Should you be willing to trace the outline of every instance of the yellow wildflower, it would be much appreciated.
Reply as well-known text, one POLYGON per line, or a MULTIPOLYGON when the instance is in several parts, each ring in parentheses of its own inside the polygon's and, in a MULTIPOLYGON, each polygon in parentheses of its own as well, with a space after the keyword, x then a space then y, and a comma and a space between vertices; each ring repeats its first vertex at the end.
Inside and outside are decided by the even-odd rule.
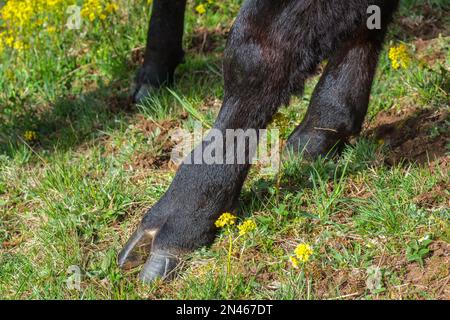
POLYGON ((27 131, 25 131, 24 136, 23 134, 25 140, 29 142, 31 142, 37 140, 37 133, 35 131, 29 130, 27 131))
POLYGON ((408 49, 406 45, 402 44, 399 44, 401 45, 395 47, 391 47, 389 51, 389 58, 391 61, 392 67, 396 70, 400 68, 407 69, 410 63, 411 58, 408 52, 408 49))
POLYGON ((234 225, 237 218, 236 216, 230 213, 223 213, 217 220, 214 225, 218 228, 222 228, 226 226, 234 225))
POLYGON ((298 259, 294 256, 291 256, 289 259, 291 263, 292 266, 297 269, 299 267, 299 263, 298 259))
POLYGON ((239 235, 244 235, 256 229, 257 225, 256 224, 253 220, 246 220, 238 226, 239 231, 239 235))
POLYGON ((18 40, 16 41, 15 41, 12 47, 13 48, 18 51, 22 51, 25 47, 24 43, 22 41, 18 40))
POLYGON ((116 3, 110 1, 104 0, 85 0, 81 12, 82 17, 88 18, 92 22, 97 19, 104 20, 110 15, 117 11, 118 7, 116 3))
POLYGON ((105 7, 105 11, 110 14, 111 14, 117 11, 118 7, 118 5, 114 3, 110 3, 105 7))
POLYGON ((195 9, 197 13, 202 15, 203 14, 206 12, 206 8, 205 8, 204 4, 199 4, 199 5, 195 7, 195 9))
POLYGON ((313 253, 313 251, 311 247, 307 244, 299 244, 296 248, 294 252, 296 256, 296 257, 300 262, 304 263, 308 262, 310 257, 313 253))
MULTIPOLYGON (((59 30, 58 26, 60 26, 67 17, 66 9, 70 6, 76 4, 77 0, 10 0, 1 2, 5 4, 0 5, 0 18, 1 24, 0 31, 0 48, 5 49, 10 49, 21 50, 30 48, 31 44, 38 45, 36 41, 44 34, 40 32, 46 30, 48 35, 52 36, 52 34, 59 30)), ((116 10, 117 6, 112 0, 84 0, 82 12, 84 17, 94 20, 101 17, 105 17, 112 13, 116 10)))
POLYGON ((61 2, 61 0, 47 0, 47 5, 50 6, 54 6, 61 2))
POLYGON ((14 37, 10 36, 4 38, 4 43, 10 47, 12 47, 14 44, 14 37))

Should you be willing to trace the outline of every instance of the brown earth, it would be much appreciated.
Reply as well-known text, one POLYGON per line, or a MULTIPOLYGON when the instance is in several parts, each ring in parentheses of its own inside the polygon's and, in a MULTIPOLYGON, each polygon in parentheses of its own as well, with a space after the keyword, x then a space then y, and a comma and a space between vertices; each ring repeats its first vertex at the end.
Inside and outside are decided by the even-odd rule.
POLYGON ((440 48, 440 39, 438 38, 428 40, 424 40, 419 38, 413 42, 416 52, 416 58, 420 61, 429 66, 433 66, 437 62, 441 61, 445 61, 445 51, 440 48))
POLYGON ((409 288, 412 292, 421 290, 433 294, 435 298, 442 299, 450 299, 450 244, 440 241, 431 244, 430 247, 432 253, 429 258, 425 259, 425 264, 423 268, 417 263, 409 263, 406 267, 406 272, 405 279, 409 284, 409 288))
POLYGON ((130 166, 137 169, 149 169, 153 168, 164 169, 174 169, 174 165, 171 163, 170 158, 171 152, 174 146, 174 142, 171 140, 170 133, 171 131, 179 126, 178 120, 166 120, 158 122, 153 120, 150 120, 140 116, 138 121, 135 126, 137 130, 141 132, 144 136, 148 137, 159 132, 156 137, 154 143, 157 147, 156 153, 154 149, 147 152, 140 151, 135 154, 130 163, 126 164, 126 166, 130 166))
MULTIPOLYGON (((377 299, 423 299, 422 292, 427 292, 429 298, 445 300, 450 299, 450 244, 442 241, 436 241, 430 245, 431 254, 424 261, 424 267, 420 266, 417 262, 411 262, 407 261, 405 254, 387 259, 383 257, 374 260, 374 265, 378 265, 383 272, 382 283, 382 287, 386 289, 373 297, 377 299), (395 285, 390 282, 387 274, 395 272, 401 282, 395 285)), ((325 299, 329 298, 356 299, 368 292, 366 283, 367 275, 364 269, 342 270, 319 269, 311 276, 314 280, 313 286, 318 298, 325 299)))
POLYGON ((187 48, 189 52, 200 54, 210 53, 215 51, 223 47, 227 38, 228 34, 228 28, 224 28, 220 26, 214 29, 201 28, 197 28, 193 33, 187 48))
POLYGON ((416 108, 405 108, 399 111, 391 110, 380 112, 369 127, 365 134, 374 138, 388 148, 388 153, 386 158, 386 162, 389 166, 404 161, 422 164, 445 158, 448 154, 447 146, 450 142, 450 132, 448 129, 448 121, 449 115, 448 111, 444 110, 418 109, 416 108), (439 130, 439 132, 434 134, 432 130, 439 130))
POLYGON ((450 10, 448 5, 441 8, 433 8, 432 6, 425 4, 415 6, 417 7, 411 11, 418 12, 422 11, 422 15, 412 15, 396 19, 396 23, 399 27, 401 31, 398 35, 402 38, 406 39, 411 38, 420 38, 426 40, 438 37, 440 35, 447 36, 449 35, 448 22, 448 18, 450 14, 450 10))

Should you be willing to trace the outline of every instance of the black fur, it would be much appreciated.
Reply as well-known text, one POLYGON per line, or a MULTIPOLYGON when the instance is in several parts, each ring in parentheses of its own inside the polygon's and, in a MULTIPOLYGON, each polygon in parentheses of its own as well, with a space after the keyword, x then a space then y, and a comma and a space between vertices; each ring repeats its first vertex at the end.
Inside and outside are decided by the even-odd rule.
MULTIPOLYGON (((186 0, 156 0, 153 4, 152 15, 150 21, 147 39, 147 44, 144 57, 144 63, 138 72, 136 78, 136 90, 138 91, 143 84, 146 84, 156 88, 162 85, 172 83, 175 69, 183 60, 184 56, 184 52, 182 48, 182 41, 184 25, 184 16, 186 4, 186 0)), ((134 96, 138 93, 134 91, 134 96)))
MULTIPOLYGON (((225 94, 223 104, 214 127, 222 131, 229 129, 264 129, 280 106, 288 104, 292 93, 301 93, 305 81, 325 58, 330 60, 314 92, 306 117, 289 138, 288 145, 292 151, 304 150, 310 158, 325 154, 334 146, 359 133, 367 110, 371 86, 385 32, 398 3, 394 0, 247 0, 243 5, 230 33, 224 57, 225 94), (381 7, 383 18, 381 30, 369 30, 365 24, 368 18, 367 9, 372 4, 381 7)), ((148 212, 142 220, 140 230, 154 231, 151 251, 167 257, 187 252, 211 243, 217 233, 213 223, 221 213, 232 210, 251 165, 194 165, 182 164, 167 192, 148 212)), ((156 85, 173 80, 173 70, 181 59, 182 10, 186 1, 172 0, 155 0, 155 9, 150 26, 149 45, 142 79, 156 85), (176 8, 174 15, 168 12, 166 8, 176 8), (177 35, 170 39, 166 39, 167 35, 177 35)), ((152 280, 154 276, 167 274, 167 265, 147 262, 141 277, 146 281, 152 280)), ((118 259, 123 262, 132 248, 129 243, 118 259)), ((210 141, 204 140, 203 146, 209 145, 210 141)))

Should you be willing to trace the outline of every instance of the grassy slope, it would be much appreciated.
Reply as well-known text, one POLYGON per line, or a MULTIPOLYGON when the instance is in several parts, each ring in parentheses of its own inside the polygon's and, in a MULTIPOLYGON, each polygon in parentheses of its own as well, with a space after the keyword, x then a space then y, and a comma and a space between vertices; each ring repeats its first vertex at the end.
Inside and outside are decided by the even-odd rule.
MULTIPOLYGON (((311 165, 299 162, 286 162, 277 177, 264 175, 258 168, 253 169, 242 193, 241 212, 256 219, 258 227, 252 236, 236 242, 232 257, 232 276, 225 278, 227 238, 221 235, 211 248, 194 253, 181 277, 171 283, 142 286, 136 282, 136 272, 124 274, 116 267, 115 256, 147 208, 164 193, 175 171, 167 162, 168 146, 167 130, 174 127, 192 128, 194 119, 168 91, 161 92, 142 106, 129 108, 126 98, 132 70, 139 65, 149 12, 141 1, 130 1, 110 33, 116 40, 114 48, 98 27, 81 41, 71 42, 47 52, 34 50, 20 59, 5 59, 0 68, 5 76, 0 79, 0 298, 276 298, 287 299, 310 298, 449 298, 449 250, 448 99, 450 59, 448 29, 448 8, 444 12, 443 1, 405 1, 398 19, 389 36, 387 47, 404 41, 415 55, 409 71, 393 71, 385 52, 382 56, 363 137, 356 139, 337 162, 321 160, 311 165), (287 262, 296 245, 305 242, 313 246, 315 252, 304 273, 294 269, 287 262), (422 268, 418 261, 408 261, 406 252, 414 246, 409 242, 429 236, 432 240, 422 268), (81 292, 66 289, 67 268, 77 264, 83 271, 81 292), (381 285, 372 291, 367 288, 366 281, 375 265, 381 272, 381 285), (36 130, 38 141, 26 144, 22 137, 25 130, 36 130), (62 50, 72 48, 67 56, 62 50)), ((201 17, 190 6, 185 43, 188 49, 187 62, 179 68, 175 92, 211 121, 217 112, 223 95, 220 62, 225 40, 224 34, 238 10, 240 0, 230 0, 225 4, 213 6, 201 17)), ((309 81, 304 97, 294 97, 291 105, 281 110, 282 123, 289 123, 288 135, 306 109, 316 78, 309 81)))

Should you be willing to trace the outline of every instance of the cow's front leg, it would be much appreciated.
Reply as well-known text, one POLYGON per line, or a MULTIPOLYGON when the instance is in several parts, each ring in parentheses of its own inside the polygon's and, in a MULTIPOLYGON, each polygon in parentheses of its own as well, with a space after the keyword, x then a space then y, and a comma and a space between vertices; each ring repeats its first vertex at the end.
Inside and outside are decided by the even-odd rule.
POLYGON ((249 143, 241 150, 227 139, 227 131, 240 129, 245 132, 249 129, 259 130, 265 127, 281 104, 288 101, 288 68, 282 65, 290 61, 284 57, 279 44, 269 43, 276 40, 266 38, 264 47, 260 42, 259 34, 253 34, 254 29, 247 24, 243 16, 239 16, 231 34, 225 53, 224 67, 225 87, 224 103, 214 126, 215 133, 214 140, 210 134, 188 157, 194 164, 182 164, 167 192, 145 215, 138 229, 119 255, 119 265, 123 267, 131 267, 141 262, 142 251, 150 251, 150 255, 141 271, 140 278, 145 282, 149 282, 158 277, 168 276, 177 264, 179 257, 183 254, 212 243, 217 231, 214 223, 221 214, 232 209, 241 189, 250 166, 249 155, 256 146, 249 143), (199 149, 210 150, 212 146, 216 151, 214 164, 207 164, 199 149), (243 154, 246 161, 238 163, 237 158, 243 154))
POLYGON ((184 24, 184 16, 186 4, 186 0, 154 0, 153 5, 152 14, 149 26, 143 66, 139 70, 136 76, 133 92, 133 99, 135 103, 141 101, 153 90, 163 85, 171 84, 173 81, 174 73, 177 66, 182 62, 184 55, 182 48, 182 43, 184 24))

